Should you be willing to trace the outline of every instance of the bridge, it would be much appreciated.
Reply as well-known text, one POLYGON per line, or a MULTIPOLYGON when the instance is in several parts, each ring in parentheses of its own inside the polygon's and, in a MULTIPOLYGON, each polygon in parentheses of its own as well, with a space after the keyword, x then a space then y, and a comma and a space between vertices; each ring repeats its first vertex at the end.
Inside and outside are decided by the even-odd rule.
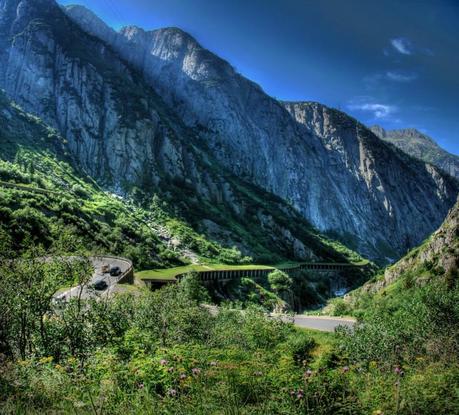
POLYGON ((365 262, 360 264, 346 263, 326 263, 314 262, 312 263, 304 263, 274 266, 253 265, 249 266, 210 265, 206 266, 191 266, 160 270, 144 271, 136 274, 149 288, 154 289, 166 284, 175 283, 183 278, 191 272, 197 273, 201 281, 206 285, 216 282, 227 282, 244 277, 255 279, 264 279, 272 272, 277 269, 282 271, 292 276, 302 270, 313 270, 317 272, 338 271, 366 268, 369 264, 365 262))

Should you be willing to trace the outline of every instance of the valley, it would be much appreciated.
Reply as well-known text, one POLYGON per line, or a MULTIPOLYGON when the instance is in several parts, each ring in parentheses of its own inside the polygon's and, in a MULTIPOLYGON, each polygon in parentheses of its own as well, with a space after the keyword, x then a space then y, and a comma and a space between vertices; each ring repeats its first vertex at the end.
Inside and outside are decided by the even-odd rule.
MULTIPOLYGON (((341 6, 328 1, 306 5, 317 13, 311 25, 327 22, 319 41, 293 36, 291 30, 269 27, 269 48, 250 46, 270 5, 266 3, 251 26, 252 34, 243 41, 247 57, 287 49, 291 57, 284 61, 272 58, 256 64, 260 74, 276 70, 275 87, 301 73, 286 99, 277 98, 238 71, 234 65, 206 47, 205 23, 188 32, 177 27, 145 28, 100 17, 85 6, 47 0, 0 0, 0 414, 178 414, 459 415, 459 157, 443 149, 421 128, 399 128, 410 113, 445 132, 453 110, 409 104, 410 96, 442 89, 439 85, 415 89, 392 104, 374 100, 382 88, 382 99, 422 81, 422 73, 406 73, 389 67, 370 73, 370 59, 346 66, 353 52, 371 53, 377 65, 425 64, 443 57, 402 37, 385 39, 385 46, 370 44, 384 31, 368 26, 335 65, 322 67, 324 61, 344 48, 327 47, 327 36, 350 40, 370 18, 355 20, 361 9, 374 6, 362 3, 352 9, 353 30, 327 21, 341 6), (310 92, 301 90, 302 79, 316 67, 322 69, 319 82, 309 79, 310 92), (334 92, 326 104, 308 99, 324 91, 334 92)), ((143 5, 133 0, 126 17, 145 9, 159 11, 165 4, 143 5)), ((94 1, 94 10, 116 10, 124 4, 94 1)), ((212 20, 217 4, 203 8, 200 23, 212 20)), ((212 38, 228 41, 218 36, 227 26, 212 28, 212 38)), ((184 1, 179 11, 189 10, 191 26, 193 12, 184 1)), ((450 93, 456 81, 445 77, 450 93)), ((235 3, 224 12, 230 15, 239 6, 235 3)))

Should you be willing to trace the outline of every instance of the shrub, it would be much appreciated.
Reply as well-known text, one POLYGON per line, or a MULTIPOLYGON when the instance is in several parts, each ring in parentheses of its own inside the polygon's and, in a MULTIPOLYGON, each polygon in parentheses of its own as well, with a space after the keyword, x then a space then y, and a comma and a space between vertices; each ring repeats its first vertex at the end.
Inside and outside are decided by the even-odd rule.
POLYGON ((311 358, 311 353, 316 346, 315 340, 306 334, 299 332, 295 332, 289 339, 287 343, 288 350, 289 350, 295 363, 300 366, 304 366, 311 358))
POLYGON ((273 291, 279 293, 284 293, 288 291, 292 288, 293 282, 291 278, 284 272, 279 270, 275 270, 268 275, 268 281, 273 291))

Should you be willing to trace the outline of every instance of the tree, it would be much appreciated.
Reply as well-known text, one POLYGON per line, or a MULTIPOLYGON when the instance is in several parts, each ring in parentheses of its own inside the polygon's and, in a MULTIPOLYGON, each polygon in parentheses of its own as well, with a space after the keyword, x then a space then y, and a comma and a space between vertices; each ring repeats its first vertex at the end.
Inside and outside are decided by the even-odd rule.
POLYGON ((282 294, 289 291, 292 287, 293 281, 287 274, 279 270, 275 270, 268 275, 268 281, 270 285, 272 290, 278 294, 282 294))
POLYGON ((42 248, 33 246, 28 249, 18 258, 4 258, 0 260, 0 311, 2 327, 0 333, 2 348, 6 349, 10 355, 18 356, 24 359, 30 355, 45 354, 49 351, 51 340, 48 330, 48 322, 56 313, 52 298, 59 288, 70 285, 85 284, 92 277, 93 267, 90 261, 83 256, 64 257, 54 250, 46 251, 42 248))
POLYGON ((192 300, 196 301, 197 304, 206 303, 210 302, 210 297, 205 287, 201 283, 198 274, 194 272, 189 272, 180 282, 182 289, 186 296, 192 300))

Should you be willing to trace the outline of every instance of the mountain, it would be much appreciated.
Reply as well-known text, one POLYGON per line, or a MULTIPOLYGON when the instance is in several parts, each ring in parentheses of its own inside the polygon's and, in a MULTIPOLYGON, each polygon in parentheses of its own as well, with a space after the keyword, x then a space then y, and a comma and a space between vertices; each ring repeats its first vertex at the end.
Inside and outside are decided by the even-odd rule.
POLYGON ((362 292, 366 292, 373 293, 380 292, 403 281, 406 286, 410 286, 417 285, 421 286, 437 279, 443 279, 449 285, 454 285, 459 279, 459 202, 451 209, 442 226, 427 240, 420 246, 414 249, 407 255, 395 264, 385 270, 384 276, 376 281, 368 283, 361 288, 362 292))
POLYGON ((378 140, 369 130, 348 116, 318 104, 314 128, 299 114, 308 104, 284 104, 266 95, 261 88, 241 76, 227 63, 201 47, 191 36, 176 28, 148 32, 130 26, 117 34, 86 9, 72 7, 65 10, 78 24, 74 23, 53 0, 0 0, 0 85, 10 97, 27 111, 36 114, 68 140, 69 151, 82 170, 108 189, 122 195, 139 190, 147 194, 160 193, 182 200, 175 206, 195 221, 194 227, 239 246, 252 233, 241 231, 249 222, 272 234, 278 247, 289 240, 284 250, 304 258, 311 257, 302 241, 292 223, 284 227, 285 210, 290 219, 297 217, 295 210, 321 231, 345 241, 364 255, 384 261, 396 258, 420 242, 439 225, 454 202, 459 188, 457 182, 430 165, 411 159, 378 140), (227 232, 228 217, 235 218, 239 236, 227 232), (255 200, 252 185, 261 196, 255 200), (215 213, 221 205, 226 214, 215 213))
MULTIPOLYGON (((453 302, 457 307, 457 299, 459 284, 459 198, 457 202, 449 212, 442 225, 427 239, 394 264, 388 267, 363 285, 342 298, 331 300, 329 304, 323 311, 337 315, 354 315, 360 317, 371 316, 380 321, 390 320, 395 315, 400 318, 399 310, 418 304, 430 306, 430 313, 433 314, 432 320, 442 320, 440 313, 447 319, 443 323, 452 325, 456 331, 457 323, 451 320, 451 315, 458 312, 447 309, 446 300, 449 295, 456 296, 453 302), (441 308, 436 314, 433 307, 441 308)), ((414 319, 422 319, 427 315, 420 312, 414 319)), ((394 320, 390 323, 400 325, 403 331, 403 325, 394 320)))
MULTIPOLYGON (((171 260, 158 258, 159 252, 167 252, 152 234, 168 235, 179 242, 185 252, 190 249, 199 257, 207 261, 238 262, 248 255, 255 261, 272 263, 293 260, 301 261, 321 259, 346 262, 357 256, 341 245, 322 236, 297 212, 279 198, 243 181, 220 167, 195 136, 163 103, 135 72, 101 41, 88 35, 70 21, 54 1, 23 2, 15 9, 8 0, 0 3, 2 40, 7 39, 6 33, 17 29, 19 33, 3 55, 1 69, 7 96, 0 92, 0 159, 5 162, 2 179, 22 184, 48 182, 48 188, 69 196, 71 211, 67 212, 60 204, 58 196, 54 197, 51 210, 42 197, 29 202, 22 192, 16 192, 13 199, 6 197, 2 206, 8 214, 0 217, 2 223, 15 235, 17 222, 13 213, 17 209, 26 214, 32 205, 31 218, 48 218, 79 227, 88 241, 105 240, 96 246, 106 251, 138 257, 138 268, 181 263, 180 255, 171 254, 171 260), (132 202, 140 203, 139 216, 155 226, 151 230, 139 225, 132 202), (71 192, 74 185, 83 187, 80 208, 77 195, 71 192), (30 165, 34 166, 36 181, 21 170, 30 165), (99 185, 118 196, 108 198, 99 185), (24 150, 26 163, 20 162, 24 150), (147 265, 148 251, 153 257, 147 265), (14 22, 9 21, 10 12, 14 22)), ((39 220, 36 235, 47 235, 49 222, 39 220)), ((28 223, 27 217, 20 218, 28 223)))
POLYGON ((432 164, 442 169, 453 177, 459 178, 459 156, 454 155, 441 148, 432 138, 424 134, 413 128, 392 130, 386 130, 379 126, 375 125, 370 128, 379 138, 396 146, 408 154, 419 159, 432 164))
POLYGON ((188 34, 176 28, 161 29, 148 32, 134 26, 125 27, 117 34, 89 11, 81 6, 71 6, 66 9, 67 14, 87 32, 100 38, 136 69, 183 122, 193 129, 219 162, 239 176, 285 199, 316 227, 342 239, 365 255, 384 260, 395 259, 420 242, 439 225, 454 202, 458 189, 458 184, 432 166, 412 160, 380 142, 368 129, 346 115, 317 104, 283 103, 270 97, 257 85, 241 76, 231 65, 204 48, 188 34), (317 118, 301 119, 306 114, 317 118))

